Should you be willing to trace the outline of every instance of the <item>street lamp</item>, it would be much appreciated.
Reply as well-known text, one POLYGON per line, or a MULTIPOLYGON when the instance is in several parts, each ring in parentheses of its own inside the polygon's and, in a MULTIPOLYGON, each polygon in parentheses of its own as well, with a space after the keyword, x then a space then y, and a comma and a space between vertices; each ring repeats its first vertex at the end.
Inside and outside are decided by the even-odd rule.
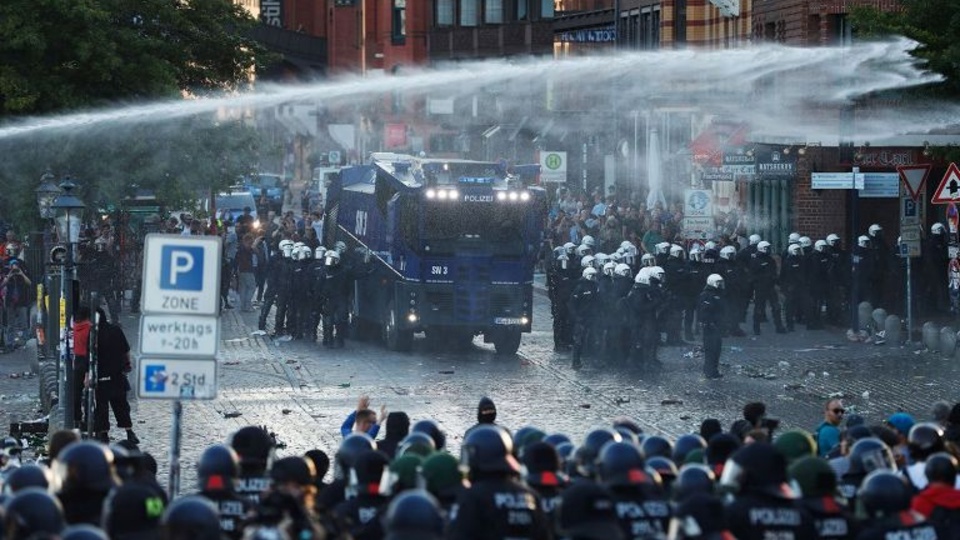
POLYGON ((82 216, 85 204, 71 193, 77 187, 68 176, 58 187, 63 191, 53 202, 50 207, 55 213, 59 238, 61 243, 66 244, 66 255, 61 276, 61 296, 60 300, 61 318, 61 340, 60 363, 58 367, 61 386, 59 394, 64 429, 73 429, 75 410, 74 402, 75 394, 75 369, 67 335, 67 326, 74 313, 73 297, 76 268, 74 260, 74 246, 79 240, 82 216))
POLYGON ((35 191, 40 217, 46 220, 54 218, 56 213, 51 206, 61 192, 60 188, 55 184, 55 177, 49 169, 40 177, 40 184, 35 191))

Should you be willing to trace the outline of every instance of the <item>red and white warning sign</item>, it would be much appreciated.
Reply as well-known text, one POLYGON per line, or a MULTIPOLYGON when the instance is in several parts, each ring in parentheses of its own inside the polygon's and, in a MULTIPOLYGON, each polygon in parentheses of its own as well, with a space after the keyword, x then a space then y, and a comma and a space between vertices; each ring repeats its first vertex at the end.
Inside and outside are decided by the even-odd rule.
POLYGON ((960 170, 955 163, 951 163, 947 171, 933 195, 931 203, 936 204, 944 204, 960 202, 960 170))
POLYGON ((919 198, 923 190, 924 185, 931 169, 931 164, 922 164, 918 165, 907 165, 897 166, 897 170, 901 181, 912 199, 915 201, 919 198))

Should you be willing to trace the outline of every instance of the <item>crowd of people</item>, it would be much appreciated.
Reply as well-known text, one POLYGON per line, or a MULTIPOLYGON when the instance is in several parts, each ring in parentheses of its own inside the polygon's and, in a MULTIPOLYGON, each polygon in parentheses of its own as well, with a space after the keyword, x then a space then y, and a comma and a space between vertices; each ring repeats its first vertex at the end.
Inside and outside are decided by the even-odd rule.
MULTIPOLYGON (((705 359, 704 377, 717 379, 721 338, 746 336, 740 325, 747 321, 748 309, 752 303, 752 334, 761 335, 761 324, 770 321, 777 333, 793 332, 799 323, 814 331, 827 324, 848 329, 850 307, 867 300, 874 307, 890 306, 885 295, 888 283, 895 280, 897 250, 892 250, 880 226, 874 223, 849 252, 835 233, 817 241, 797 233, 790 233, 785 251, 776 257, 771 243, 754 234, 745 239, 736 234, 692 245, 688 248, 662 240, 651 247, 626 240, 615 246, 587 235, 577 244, 569 241, 554 248, 547 272, 547 284, 552 308, 555 351, 572 351, 574 369, 581 367, 583 354, 591 353, 603 362, 627 362, 645 369, 658 368, 657 352, 661 344, 676 345, 694 341, 698 328, 702 334, 705 359)), ((939 277, 932 269, 922 295, 929 305, 941 305, 949 300, 946 277, 948 242, 943 224, 933 224, 925 248, 927 260, 940 267, 939 277)))
POLYGON ((497 404, 485 396, 477 406, 477 423, 463 434, 459 458, 448 452, 448 436, 434 419, 413 421, 402 411, 375 413, 364 396, 342 426, 343 438, 331 457, 320 447, 298 455, 278 456, 276 435, 257 425, 240 428, 225 443, 206 447, 196 464, 196 487, 170 498, 157 482, 158 462, 131 440, 108 445, 80 439, 72 430, 53 434, 46 455, 33 463, 23 460, 19 442, 10 437, 1 442, 4 539, 220 540, 225 539, 511 539, 674 540, 954 539, 960 537, 960 492, 957 488, 960 404, 936 403, 929 421, 920 422, 900 411, 870 426, 861 415, 847 415, 841 400, 826 402, 823 422, 813 430, 781 430, 762 402, 745 404, 742 417, 725 430, 718 419, 704 419, 698 432, 672 438, 644 432, 634 420, 623 417, 589 431, 581 440, 527 425, 512 432, 497 422, 497 404))

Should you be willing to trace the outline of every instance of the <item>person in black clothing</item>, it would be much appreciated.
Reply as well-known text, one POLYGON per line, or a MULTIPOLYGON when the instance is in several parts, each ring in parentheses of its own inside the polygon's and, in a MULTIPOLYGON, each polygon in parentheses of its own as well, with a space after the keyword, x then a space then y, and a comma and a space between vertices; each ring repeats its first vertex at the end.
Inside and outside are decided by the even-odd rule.
POLYGON ((722 347, 723 324, 726 312, 725 303, 722 293, 724 286, 724 278, 718 274, 711 274, 706 281, 706 286, 700 294, 697 304, 697 319, 702 327, 704 357, 703 376, 709 379, 716 379, 722 377, 719 371, 719 360, 722 347))
POLYGON ((808 293, 806 285, 806 270, 800 244, 791 244, 787 250, 787 256, 782 260, 780 269, 779 282, 785 296, 786 320, 786 328, 788 332, 794 331, 796 323, 802 320, 804 299, 808 293))
POLYGON ((383 529, 380 516, 389 502, 389 497, 379 492, 384 471, 388 468, 390 460, 383 452, 374 450, 361 453, 355 461, 347 488, 347 498, 335 508, 335 515, 346 525, 351 537, 357 540, 377 540, 383 538, 383 529))
POLYGON ((936 223, 931 226, 930 234, 924 242, 922 259, 924 280, 923 280, 925 307, 926 313, 945 313, 949 304, 949 296, 947 278, 947 271, 949 260, 947 235, 943 223, 936 223))
POLYGON ((570 255, 565 247, 560 246, 554 249, 555 260, 551 262, 547 270, 547 284, 553 319, 554 351, 561 351, 570 350, 572 338, 570 331, 569 316, 567 304, 576 279, 574 264, 570 259, 570 255))
MULTIPOLYGON (((335 249, 325 251, 325 259, 326 271, 321 289, 321 299, 323 322, 323 338, 322 342, 325 347, 343 348, 347 331, 350 297, 353 282, 360 277, 372 271, 372 267, 361 273, 353 264, 341 262, 341 254, 335 249)), ((365 262, 369 262, 369 251, 365 256, 365 262)))
POLYGON ((225 445, 214 445, 206 449, 201 455, 197 469, 197 477, 199 494, 213 501, 218 507, 220 514, 220 531, 230 539, 237 540, 243 537, 243 522, 251 507, 249 500, 237 494, 236 487, 240 471, 239 457, 233 449, 225 445))
POLYGON ((777 264, 770 254, 771 244, 766 241, 762 241, 757 244, 757 252, 750 265, 750 273, 754 281, 754 300, 753 329, 754 335, 760 335, 760 323, 765 317, 766 304, 769 304, 777 333, 786 333, 781 316, 781 306, 776 286, 778 277, 777 264))
POLYGON ((581 359, 584 347, 590 338, 590 332, 599 299, 599 289, 597 281, 597 272, 595 268, 587 266, 582 272, 582 277, 575 286, 569 300, 569 311, 574 322, 573 353, 572 365, 574 369, 579 369, 582 364, 581 359))
POLYGON ((736 260, 737 252, 735 246, 726 246, 721 249, 716 266, 717 273, 722 277, 724 282, 723 297, 725 301, 725 310, 723 330, 723 336, 745 337, 745 333, 740 327, 741 316, 740 311, 740 303, 748 301, 744 298, 747 282, 743 269, 736 260))
MULTIPOLYGON (((875 308, 880 306, 876 303, 879 289, 875 289, 874 283, 877 276, 877 264, 876 253, 871 247, 871 239, 867 236, 858 236, 857 245, 853 250, 851 261, 852 265, 852 280, 856 295, 851 294, 851 300, 854 309, 863 301, 870 301, 875 308)), ((859 321, 862 325, 867 321, 859 321)))
POLYGON ((261 308, 258 324, 258 329, 265 332, 267 318, 272 307, 276 304, 276 309, 274 321, 274 335, 281 336, 287 331, 287 315, 289 299, 290 286, 293 274, 294 262, 292 258, 294 243, 288 239, 280 240, 279 246, 280 256, 272 258, 267 270, 265 299, 261 308))
POLYGON ((539 500, 534 491, 517 480, 521 469, 513 454, 512 441, 505 431, 492 425, 475 428, 465 439, 461 453, 463 466, 468 469, 471 486, 462 493, 457 502, 458 509, 449 526, 448 536, 449 540, 521 538, 539 540, 551 538, 551 530, 542 511, 539 500))
POLYGON ((132 369, 129 344, 122 329, 118 326, 107 322, 107 317, 101 308, 97 308, 98 319, 97 334, 97 380, 95 384, 96 399, 97 405, 94 412, 94 428, 102 441, 109 441, 109 410, 112 409, 118 427, 125 430, 127 440, 137 445, 140 441, 132 429, 131 409, 126 394, 131 388, 127 375, 132 369))
POLYGON ((377 449, 385 454, 391 459, 395 457, 397 449, 401 441, 409 434, 410 422, 408 415, 404 412, 400 411, 389 412, 385 423, 386 429, 386 434, 384 439, 377 442, 377 449))
POLYGON ((812 515, 820 539, 854 539, 856 532, 856 524, 851 513, 846 504, 846 500, 838 495, 838 484, 836 473, 826 460, 811 455, 800 459, 790 465, 788 471, 794 486, 798 487, 801 504, 812 515))

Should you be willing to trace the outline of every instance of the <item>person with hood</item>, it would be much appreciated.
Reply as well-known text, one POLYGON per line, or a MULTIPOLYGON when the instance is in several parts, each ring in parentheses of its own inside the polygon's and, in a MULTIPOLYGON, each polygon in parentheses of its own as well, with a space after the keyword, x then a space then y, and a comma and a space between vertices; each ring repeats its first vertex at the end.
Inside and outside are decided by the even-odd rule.
POLYGON ((92 326, 90 308, 85 305, 79 305, 74 314, 73 327, 73 338, 72 342, 73 348, 74 390, 74 411, 75 423, 79 426, 83 425, 83 413, 82 398, 89 361, 89 339, 92 326))
POLYGON ((395 457, 397 449, 401 441, 409 434, 410 420, 407 414, 401 411, 396 411, 388 414, 386 420, 386 435, 384 439, 377 442, 377 448, 388 456, 391 460, 395 457))
POLYGON ((958 459, 945 451, 931 455, 927 458, 925 466, 925 474, 928 482, 926 487, 912 498, 911 509, 919 513, 936 525, 944 532, 949 532, 948 538, 960 538, 960 491, 956 487, 958 468, 958 459))
POLYGON ((497 409, 495 403, 491 398, 485 396, 480 399, 477 409, 477 424, 467 430, 464 434, 464 441, 475 428, 485 425, 495 425, 500 427, 506 429, 496 423, 497 413, 497 409))

